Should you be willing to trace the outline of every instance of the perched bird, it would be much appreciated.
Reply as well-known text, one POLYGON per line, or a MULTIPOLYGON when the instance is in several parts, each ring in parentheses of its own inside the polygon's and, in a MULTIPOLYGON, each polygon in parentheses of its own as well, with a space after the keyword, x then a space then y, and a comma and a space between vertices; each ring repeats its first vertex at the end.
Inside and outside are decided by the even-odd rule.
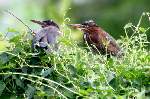
POLYGON ((37 31, 35 31, 35 34, 33 38, 32 47, 36 49, 37 48, 41 48, 48 52, 51 52, 49 51, 57 49, 58 45, 57 47, 57 37, 61 34, 59 26, 53 21, 52 20, 40 21, 35 20, 31 20, 31 21, 40 25, 41 25, 42 28, 37 31))
POLYGON ((102 54, 107 54, 108 56, 112 55, 113 56, 121 57, 123 54, 120 47, 119 46, 116 42, 116 40, 106 32, 100 27, 92 20, 88 20, 90 21, 85 21, 84 23, 80 24, 70 24, 70 26, 76 29, 79 29, 84 32, 84 36, 83 36, 85 41, 86 41, 89 46, 91 46, 94 51, 99 52, 102 54))

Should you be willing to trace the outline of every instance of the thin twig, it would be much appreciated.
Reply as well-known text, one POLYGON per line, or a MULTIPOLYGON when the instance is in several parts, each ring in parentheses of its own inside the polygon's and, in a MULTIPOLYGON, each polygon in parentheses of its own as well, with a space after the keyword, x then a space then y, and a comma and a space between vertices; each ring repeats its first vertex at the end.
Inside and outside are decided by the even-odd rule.
POLYGON ((31 79, 24 77, 21 78, 25 79, 31 81, 31 82, 39 84, 50 88, 54 90, 55 91, 65 99, 69 99, 67 97, 60 92, 55 88, 52 87, 52 86, 45 84, 44 83, 39 81, 35 81, 31 79))
POLYGON ((34 31, 27 25, 19 18, 16 16, 11 12, 7 10, 5 10, 3 11, 11 15, 21 22, 22 24, 30 30, 30 32, 34 34, 34 31))
POLYGON ((24 73, 12 72, 8 72, 4 73, 0 73, 0 75, 19 75, 31 77, 36 78, 40 80, 44 80, 48 82, 49 84, 50 82, 62 87, 63 88, 71 92, 79 95, 82 96, 80 93, 74 91, 69 88, 68 88, 65 86, 59 83, 49 79, 42 77, 34 75, 24 73))

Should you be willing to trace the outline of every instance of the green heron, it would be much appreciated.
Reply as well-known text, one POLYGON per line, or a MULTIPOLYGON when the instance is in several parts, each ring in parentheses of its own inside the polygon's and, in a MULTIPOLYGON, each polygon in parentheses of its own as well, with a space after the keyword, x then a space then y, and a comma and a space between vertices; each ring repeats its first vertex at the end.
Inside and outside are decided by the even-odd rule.
POLYGON ((47 51, 51 51, 52 49, 56 49, 57 47, 57 37, 61 34, 59 26, 53 21, 52 20, 40 21, 35 20, 31 20, 31 21, 40 25, 41 25, 42 28, 35 32, 35 34, 33 40, 32 47, 34 48, 38 48, 36 47, 44 49, 47 51))
POLYGON ((79 29, 84 32, 84 36, 83 37, 84 39, 90 47, 92 47, 93 50, 97 52, 100 52, 102 54, 107 54, 109 57, 110 55, 119 57, 123 55, 123 54, 120 47, 119 46, 116 42, 116 40, 106 32, 100 27, 92 20, 88 20, 90 21, 85 21, 84 23, 80 24, 70 24, 70 26, 76 29, 79 29))

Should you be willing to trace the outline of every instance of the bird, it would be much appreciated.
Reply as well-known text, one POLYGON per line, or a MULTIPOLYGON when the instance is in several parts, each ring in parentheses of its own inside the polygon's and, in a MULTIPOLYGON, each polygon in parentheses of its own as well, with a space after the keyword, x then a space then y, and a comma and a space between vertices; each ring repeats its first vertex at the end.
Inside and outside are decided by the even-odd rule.
POLYGON ((87 41, 88 46, 92 47, 93 51, 99 53, 103 55, 107 55, 108 57, 113 56, 122 57, 123 53, 119 45, 118 45, 116 41, 110 34, 105 31, 94 22, 96 21, 90 20, 86 21, 82 22, 84 23, 78 24, 69 24, 69 26, 71 26, 73 28, 81 30, 84 33, 83 38, 86 43, 87 41))
POLYGON ((62 34, 62 32, 61 32, 59 27, 58 24, 57 24, 52 20, 39 21, 35 20, 31 20, 32 22, 40 25, 41 27, 39 30, 35 31, 34 36, 32 42, 32 48, 36 49, 37 48, 41 48, 45 50, 47 52, 51 52, 53 50, 58 49, 58 46, 57 39, 60 34, 62 34))

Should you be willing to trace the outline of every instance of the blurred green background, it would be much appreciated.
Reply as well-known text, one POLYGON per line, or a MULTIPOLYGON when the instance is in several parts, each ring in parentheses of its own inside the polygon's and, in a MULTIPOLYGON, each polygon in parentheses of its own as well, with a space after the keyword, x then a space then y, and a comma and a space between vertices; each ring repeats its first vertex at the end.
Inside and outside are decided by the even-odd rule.
MULTIPOLYGON (((143 11, 144 12, 150 12, 150 0, 0 0, 0 32, 5 33, 8 27, 24 30, 26 29, 23 24, 17 21, 19 20, 17 20, 3 11, 5 9, 9 10, 24 21, 27 24, 32 28, 35 29, 39 26, 30 22, 29 20, 34 19, 41 20, 52 19, 58 23, 62 25, 64 22, 67 23, 80 23, 86 20, 92 19, 96 21, 96 23, 109 33, 115 38, 120 38, 120 36, 124 36, 125 35, 123 26, 124 27, 127 23, 131 22, 136 25, 143 11)), ((145 18, 146 22, 145 20, 142 27, 149 27, 150 23, 150 19, 149 21, 148 18, 145 18)))

